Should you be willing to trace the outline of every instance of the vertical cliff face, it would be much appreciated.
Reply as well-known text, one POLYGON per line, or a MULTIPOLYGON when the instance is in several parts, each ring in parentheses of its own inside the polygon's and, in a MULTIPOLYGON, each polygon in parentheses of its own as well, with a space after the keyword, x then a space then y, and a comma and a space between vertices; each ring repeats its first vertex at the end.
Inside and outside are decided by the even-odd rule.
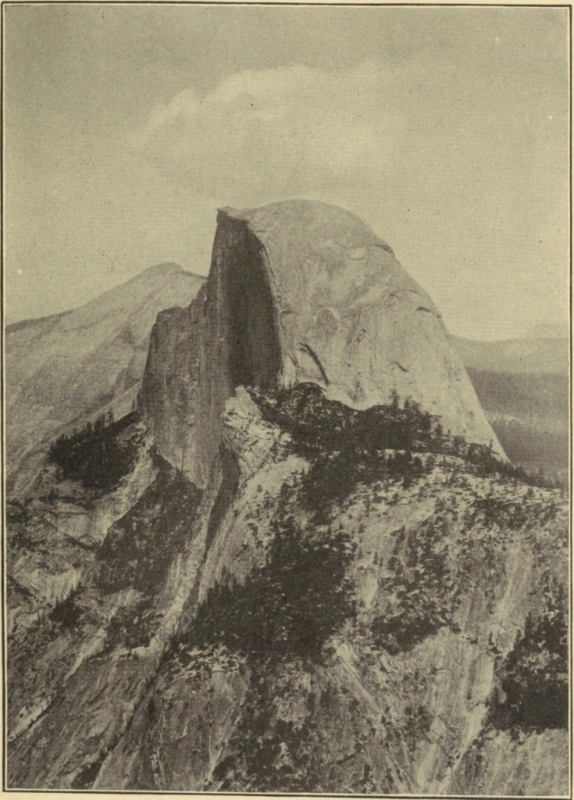
POLYGON ((220 212, 214 243, 211 269, 206 287, 203 348, 198 413, 198 432, 195 477, 199 485, 203 485, 212 459, 217 451, 221 434, 220 417, 226 401, 240 385, 251 386, 263 391, 275 389, 279 386, 281 367, 281 355, 276 307, 262 245, 243 221, 234 219, 224 212, 220 212))
POLYGON ((309 201, 288 201, 249 211, 220 210, 207 286, 200 394, 196 478, 202 485, 211 458, 217 450, 221 431, 219 418, 225 402, 239 384, 265 389, 311 381, 323 386, 328 396, 360 409, 387 402, 395 390, 402 397, 411 397, 429 411, 442 417, 444 428, 471 441, 492 445, 500 455, 505 455, 486 419, 466 373, 447 336, 440 314, 426 293, 403 270, 389 246, 373 234, 358 218, 336 207, 309 201))
POLYGON ((205 291, 203 287, 187 309, 177 307, 163 311, 158 316, 151 333, 147 360, 138 403, 148 431, 161 455, 174 466, 189 474, 194 460, 196 436, 196 413, 198 401, 200 357, 203 338, 203 310, 205 291))

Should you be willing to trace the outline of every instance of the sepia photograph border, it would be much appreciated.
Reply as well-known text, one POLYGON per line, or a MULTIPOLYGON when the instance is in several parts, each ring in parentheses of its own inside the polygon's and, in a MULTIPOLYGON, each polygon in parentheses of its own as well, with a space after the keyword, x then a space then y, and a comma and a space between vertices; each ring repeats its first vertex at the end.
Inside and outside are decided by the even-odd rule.
MULTIPOLYGON (((574 797, 573 679, 574 675, 572 653, 573 631, 572 620, 573 606, 572 531, 572 466, 574 457, 572 411, 573 396, 572 367, 574 354, 572 337, 573 325, 573 270, 572 251, 573 229, 572 113, 572 21, 573 3, 506 2, 377 2, 366 0, 361 2, 322 0, 303 0, 299 2, 247 0, 127 0, 121 3, 114 0, 1 0, 0 37, 3 56, 0 113, 1 117, 0 132, 2 151, 2 168, 6 158, 4 128, 5 79, 4 46, 6 32, 5 11, 9 6, 23 5, 34 6, 65 5, 118 6, 135 7, 154 6, 205 6, 214 5, 226 7, 256 6, 269 8, 279 6, 296 8, 305 6, 326 7, 428 8, 432 7, 455 8, 529 8, 568 9, 569 106, 569 126, 570 156, 568 165, 569 179, 569 234, 570 238, 569 259, 569 378, 570 409, 569 466, 569 515, 570 535, 569 548, 570 560, 568 609, 570 688, 569 697, 569 799, 574 797)), ((129 796, 234 797, 268 797, 289 798, 294 797, 375 798, 420 798, 424 800, 441 800, 459 797, 455 795, 413 794, 317 794, 278 792, 274 793, 208 792, 117 790, 113 792, 103 790, 19 789, 6 786, 7 764, 7 684, 6 525, 6 489, 4 479, 2 485, 2 534, 1 541, 2 565, 1 577, 3 633, 2 638, 2 778, 1 795, 18 795, 31 800, 36 796, 45 795, 79 799, 97 795, 111 798, 129 796)), ((6 190, 3 178, 0 202, 2 225, 2 268, 0 276, 2 291, 2 346, 1 351, 2 391, 0 396, 2 417, 2 474, 6 476, 6 455, 5 436, 6 422, 5 345, 6 307, 6 278, 4 266, 7 243, 4 223, 6 207, 6 190)), ((462 795, 461 800, 469 798, 497 798, 501 795, 462 795)), ((504 795, 508 800, 520 796, 504 795)))

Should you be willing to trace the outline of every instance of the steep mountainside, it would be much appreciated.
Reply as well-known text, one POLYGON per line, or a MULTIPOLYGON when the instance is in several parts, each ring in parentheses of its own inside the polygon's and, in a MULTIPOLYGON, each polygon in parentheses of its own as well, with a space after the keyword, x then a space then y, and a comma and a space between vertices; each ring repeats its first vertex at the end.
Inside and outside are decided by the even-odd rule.
POLYGON ((176 264, 163 264, 152 268, 87 304, 70 312, 38 320, 25 321, 8 326, 6 332, 7 452, 9 486, 12 492, 25 491, 45 456, 48 440, 77 422, 81 423, 111 406, 118 417, 130 411, 142 378, 148 349, 149 332, 159 311, 175 305, 187 306, 197 293, 205 279, 186 272, 176 264))
POLYGON ((27 495, 10 501, 8 510, 9 698, 8 786, 38 789, 566 796, 568 789, 568 655, 567 646, 568 504, 561 491, 540 488, 503 457, 434 307, 395 261, 392 251, 346 211, 293 200, 248 213, 220 212, 210 277, 189 308, 162 312, 153 329, 137 409, 115 422, 110 416, 51 443, 47 458, 27 495))
POLYGON ((51 484, 51 496, 14 509, 10 532, 12 605, 9 786, 35 788, 171 790, 563 795, 568 785, 566 606, 567 558, 567 504, 558 492, 534 488, 495 470, 489 457, 439 455, 449 444, 415 411, 392 406, 348 415, 347 407, 325 400, 320 389, 307 383, 274 400, 238 389, 222 418, 225 447, 215 459, 204 493, 142 443, 136 470, 91 510, 80 490, 70 499, 62 483, 51 484), (413 455, 383 447, 414 427, 413 455))

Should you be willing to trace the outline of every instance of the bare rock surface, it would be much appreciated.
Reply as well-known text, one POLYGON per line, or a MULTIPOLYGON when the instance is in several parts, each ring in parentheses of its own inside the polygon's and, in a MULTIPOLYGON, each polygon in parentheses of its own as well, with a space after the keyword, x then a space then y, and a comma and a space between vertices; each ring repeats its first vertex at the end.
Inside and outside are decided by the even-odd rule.
POLYGON ((334 206, 303 200, 291 200, 248 211, 220 210, 211 269, 207 284, 204 371, 201 380, 197 481, 203 482, 202 465, 208 464, 219 437, 219 415, 236 385, 251 385, 264 389, 312 380, 325 388, 327 395, 359 409, 388 401, 395 390, 402 397, 412 397, 428 411, 441 416, 445 427, 471 441, 493 445, 497 453, 504 454, 486 419, 457 353, 453 349, 438 310, 430 299, 400 265, 391 248, 354 215, 334 206))
POLYGON ((150 335, 150 343, 141 390, 138 402, 149 432, 163 457, 188 474, 194 459, 196 436, 195 424, 199 391, 199 371, 203 340, 203 309, 205 293, 203 287, 188 308, 171 308, 159 313, 150 335))

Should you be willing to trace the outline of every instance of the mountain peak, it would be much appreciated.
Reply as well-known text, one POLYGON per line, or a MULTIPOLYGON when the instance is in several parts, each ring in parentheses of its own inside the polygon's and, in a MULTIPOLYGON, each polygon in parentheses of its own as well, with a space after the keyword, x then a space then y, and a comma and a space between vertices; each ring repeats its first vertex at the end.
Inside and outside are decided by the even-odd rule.
POLYGON ((185 272, 182 266, 174 262, 163 262, 158 264, 153 265, 139 273, 135 277, 140 277, 144 275, 163 274, 181 273, 185 272))
POLYGON ((326 240, 332 235, 332 244, 343 241, 354 244, 358 247, 378 244, 390 249, 358 216, 337 206, 320 201, 296 198, 272 203, 262 207, 238 210, 227 207, 220 209, 219 214, 231 218, 248 222, 252 228, 278 232, 292 229, 297 231, 297 236, 305 240, 313 240, 319 231, 326 240))
POLYGON ((171 264, 161 264, 61 320, 14 332, 9 362, 10 420, 22 426, 11 447, 38 463, 37 478, 7 509, 8 730, 7 781, 12 789, 170 792, 477 796, 566 796, 569 787, 568 684, 568 500, 492 454, 496 441, 433 303, 398 263, 391 249, 351 214, 325 204, 293 201, 244 212, 220 211, 210 274, 205 283, 171 264))
POLYGON ((426 411, 442 417, 445 428, 471 441, 487 445, 492 441, 498 454, 504 454, 484 415, 466 372, 450 343, 439 312, 430 298, 400 265, 391 248, 353 214, 335 206, 308 200, 289 200, 250 210, 220 209, 210 272, 206 285, 205 373, 200 390, 196 481, 203 486, 206 470, 219 443, 221 412, 239 384, 265 391, 311 381, 323 387, 327 397, 358 409, 388 403, 394 392, 417 401, 426 411))
POLYGON ((144 371, 150 331, 159 312, 176 306, 186 308, 206 279, 186 272, 178 264, 162 263, 152 267, 75 309, 45 318, 16 323, 7 328, 6 355, 8 418, 7 431, 9 470, 14 490, 24 487, 42 460, 46 442, 60 432, 111 405, 115 414, 122 414, 126 403, 129 411, 144 371))
MULTIPOLYGON (((144 282, 150 279, 159 279, 187 274, 181 265, 174 262, 163 262, 151 266, 139 272, 127 280, 122 286, 133 283, 144 282)), ((120 287, 114 287, 109 291, 114 291, 114 289, 120 287)))
POLYGON ((180 265, 174 262, 162 262, 146 269, 139 273, 130 280, 136 280, 146 277, 166 277, 171 276, 188 276, 196 279, 200 281, 206 281, 206 276, 195 273, 185 269, 180 265))

